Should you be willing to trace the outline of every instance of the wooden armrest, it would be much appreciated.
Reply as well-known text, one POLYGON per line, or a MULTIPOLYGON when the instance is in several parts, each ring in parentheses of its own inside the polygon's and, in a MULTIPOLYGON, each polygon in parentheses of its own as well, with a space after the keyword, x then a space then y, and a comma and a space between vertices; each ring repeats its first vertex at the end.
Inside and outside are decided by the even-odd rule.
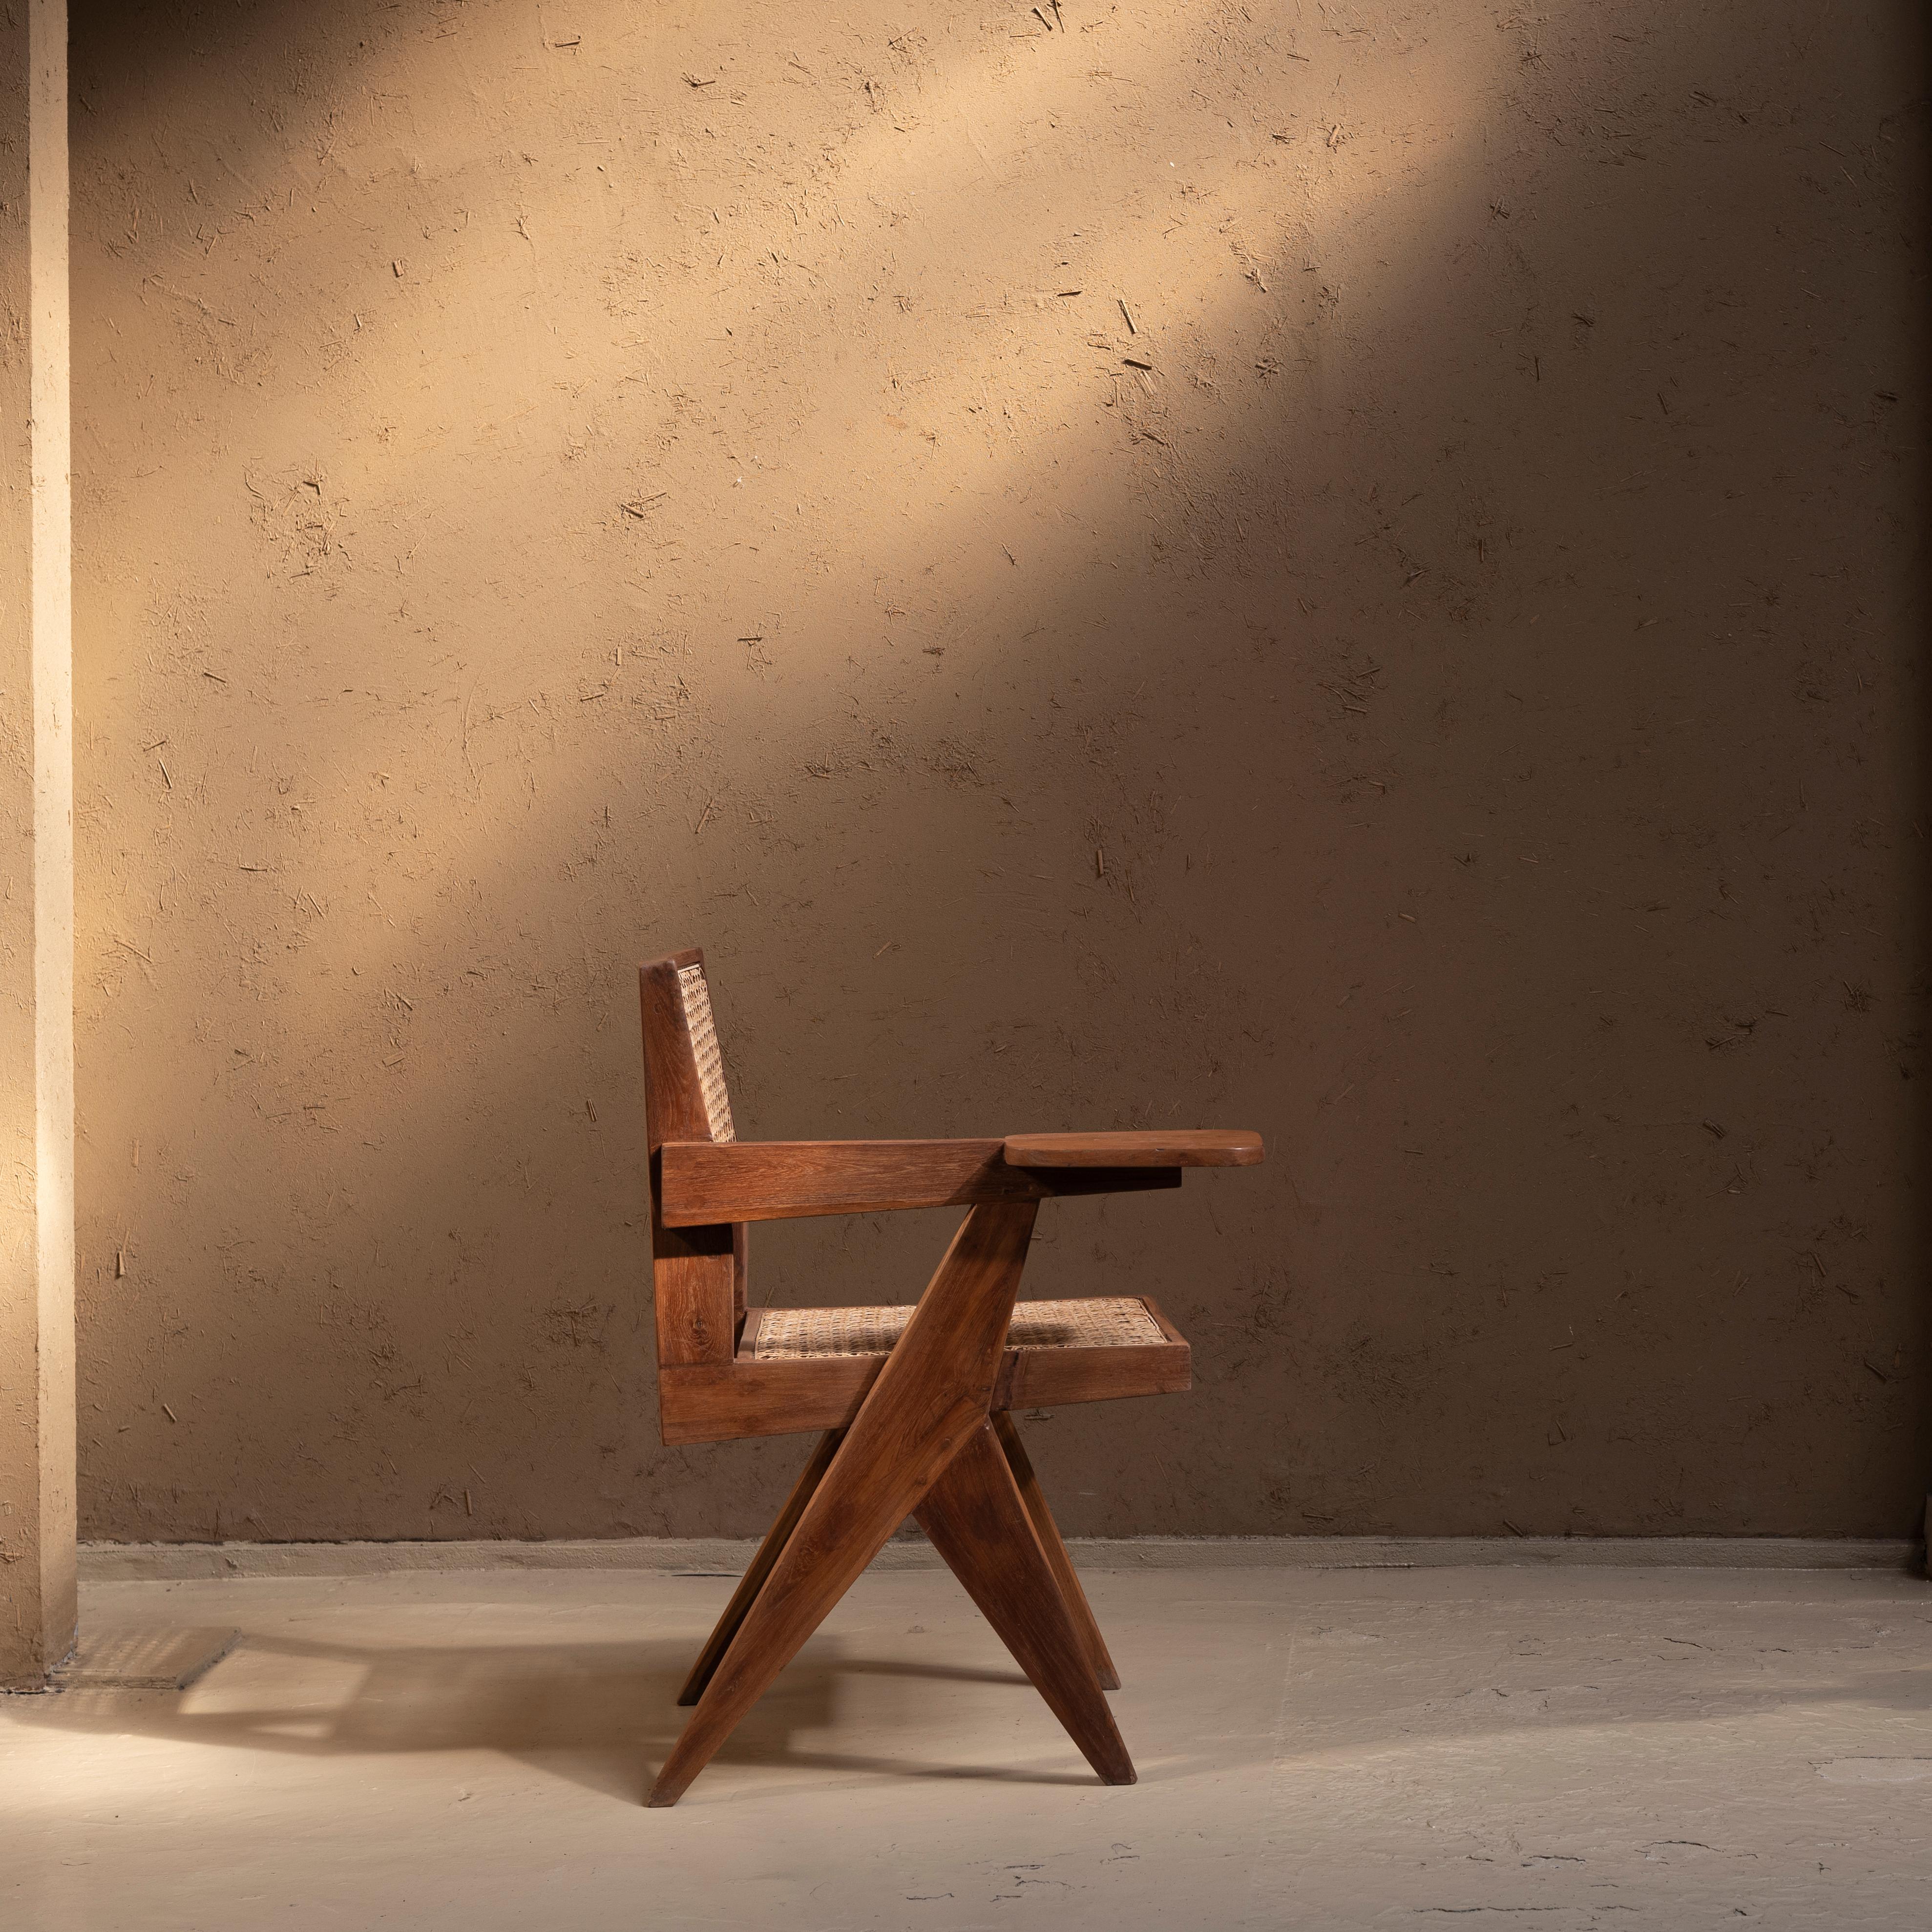
POLYGON ((1179 1185, 1178 1162, 1085 1163, 1075 1171, 1032 1172, 1007 1160, 1001 1139, 944 1141, 746 1142, 666 1142, 661 1148, 658 1186, 662 1220, 669 1227, 891 1210, 1001 1201, 1036 1201, 1051 1196, 1139 1190, 1179 1185))
POLYGON ((1264 1154, 1260 1135, 1250 1130, 1173 1130, 1034 1134, 1008 1136, 1002 1144, 1008 1166, 1027 1169, 1166 1168, 1250 1166, 1260 1163, 1264 1154))

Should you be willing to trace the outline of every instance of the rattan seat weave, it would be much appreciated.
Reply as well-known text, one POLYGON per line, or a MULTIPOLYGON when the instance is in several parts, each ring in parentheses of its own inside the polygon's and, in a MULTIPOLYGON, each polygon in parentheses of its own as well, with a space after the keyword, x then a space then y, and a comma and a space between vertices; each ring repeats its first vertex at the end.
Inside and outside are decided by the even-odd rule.
MULTIPOLYGON (((914 1314, 913 1305, 765 1310, 756 1336, 753 1358, 758 1360, 813 1359, 888 1354, 914 1314)), ((1168 1338, 1138 1298, 1113 1298, 1018 1303, 1006 1342, 1009 1348, 1025 1349, 1100 1348, 1162 1344, 1168 1338)))

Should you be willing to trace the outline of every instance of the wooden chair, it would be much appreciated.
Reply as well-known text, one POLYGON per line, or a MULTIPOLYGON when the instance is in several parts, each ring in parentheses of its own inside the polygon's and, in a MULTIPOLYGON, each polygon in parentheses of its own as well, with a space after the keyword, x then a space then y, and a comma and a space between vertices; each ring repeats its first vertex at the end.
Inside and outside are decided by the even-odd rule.
POLYGON ((1016 1291, 1039 1202, 1045 1198, 1178 1186, 1185 1166, 1253 1165, 1263 1153, 1255 1133, 1197 1131, 1034 1135, 953 1141, 740 1142, 735 1139, 701 952, 694 949, 640 968, 662 1434, 667 1445, 818 1430, 822 1438, 693 1667, 679 1702, 696 1707, 649 1796, 651 1806, 672 1805, 909 1514, 917 1521, 1105 1783, 1131 1784, 1136 1773, 1103 1694, 1119 1678, 1008 1411, 1186 1390, 1192 1382, 1189 1346, 1147 1297, 1016 1304, 1016 1291), (969 1210, 916 1306, 775 1310, 747 1305, 746 1225, 753 1220, 951 1205, 969 1210))

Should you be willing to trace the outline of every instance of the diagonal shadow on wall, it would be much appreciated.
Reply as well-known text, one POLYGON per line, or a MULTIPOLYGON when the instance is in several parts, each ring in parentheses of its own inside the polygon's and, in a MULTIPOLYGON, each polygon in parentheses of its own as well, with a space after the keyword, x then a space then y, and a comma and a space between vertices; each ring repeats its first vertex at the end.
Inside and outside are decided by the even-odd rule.
MULTIPOLYGON (((651 1442, 630 962, 694 938, 710 949, 746 1132, 840 1135, 1206 1118, 1262 1126, 1276 1154, 1263 1174, 1054 1216, 1034 1292, 1153 1288, 1196 1340, 1202 1399, 1036 1429, 1070 1530, 1898 1530, 1925 1463, 1916 1088, 1916 550, 1920 114, 1881 26, 1847 38, 1813 7, 1680 18, 1642 6, 1447 23, 1425 7, 1312 27, 1288 13, 1075 23, 1078 55, 958 20, 908 45, 881 17, 800 48, 795 19, 756 14, 704 39, 590 8, 574 47, 529 35, 520 9, 99 10, 76 29, 78 343, 92 992, 82 1014, 91 1533, 113 1536, 592 1534, 754 1529, 797 1445, 666 1453, 651 1442)), ((782 1299, 902 1299, 922 1280, 943 1229, 858 1222, 760 1234, 782 1299)))

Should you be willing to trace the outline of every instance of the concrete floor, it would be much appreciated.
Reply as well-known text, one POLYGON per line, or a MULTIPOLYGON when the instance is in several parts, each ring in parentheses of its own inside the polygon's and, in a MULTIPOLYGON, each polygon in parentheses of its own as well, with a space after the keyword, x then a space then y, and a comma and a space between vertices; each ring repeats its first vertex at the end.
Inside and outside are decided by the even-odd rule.
POLYGON ((1900 1574, 1202 1570, 1093 1574, 1089 1587, 1126 1682, 1114 1702, 1142 1776, 1138 1787, 1101 1789, 956 1586, 943 1572, 876 1573, 865 1578, 674 1811, 640 1808, 646 1774, 674 1736, 676 1685, 730 1586, 718 1576, 554 1572, 96 1585, 86 1606, 92 1626, 238 1625, 243 1642, 187 1693, 82 1691, 0 1700, 0 1924, 11 1932, 227 1932, 227 1928, 1336 1928, 1439 1924, 1586 1928, 1916 1928, 1932 1922, 1932 1585, 1900 1574))

